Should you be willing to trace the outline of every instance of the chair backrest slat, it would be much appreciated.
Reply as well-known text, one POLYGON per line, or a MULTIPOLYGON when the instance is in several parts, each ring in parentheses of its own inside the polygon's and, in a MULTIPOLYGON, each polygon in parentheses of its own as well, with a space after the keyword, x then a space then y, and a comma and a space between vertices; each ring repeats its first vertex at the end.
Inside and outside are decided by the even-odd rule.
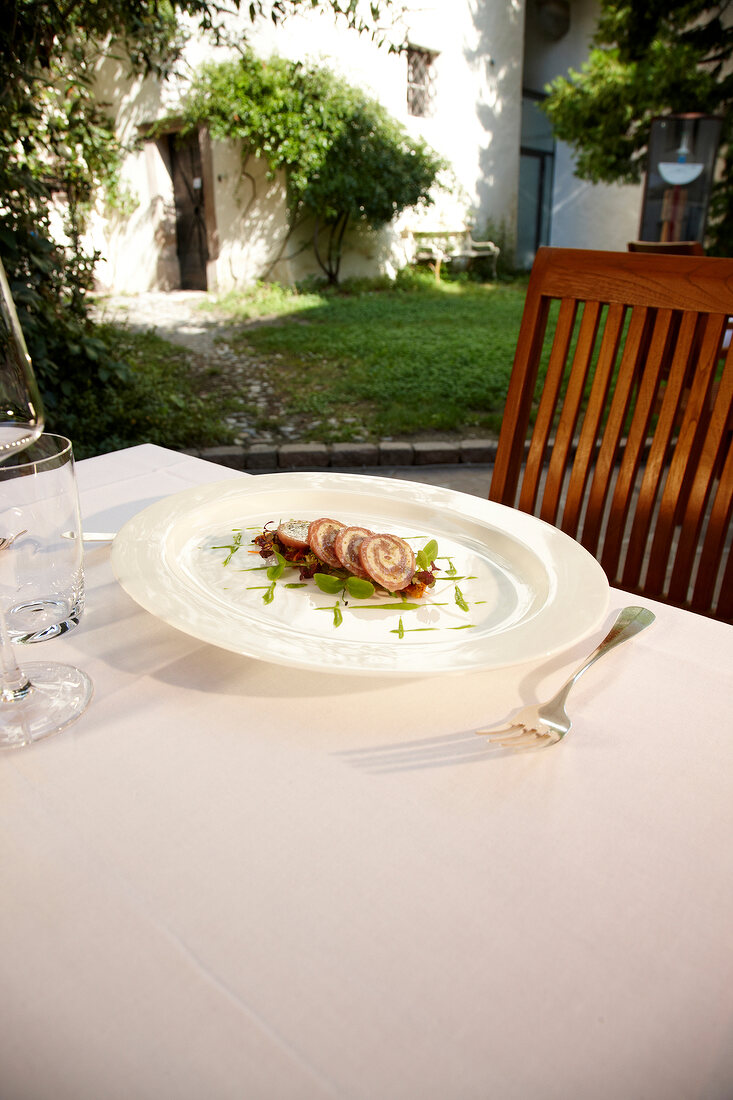
MULTIPOLYGON (((574 353, 572 369, 563 402, 564 414, 556 429, 547 472, 540 517, 553 525, 557 520, 567 464, 572 448, 585 390, 585 380, 591 371, 593 354, 598 332, 601 309, 600 303, 593 302, 585 304, 574 353)), ((557 392, 552 403, 552 418, 554 423, 557 406, 557 392)), ((545 400, 545 389, 541 397, 545 400)))
MULTIPOLYGON (((624 449, 624 459, 617 472, 608 521, 609 528, 613 530, 625 529, 633 498, 633 494, 638 474, 643 462, 650 425, 655 408, 661 372, 666 358, 665 350, 672 320, 672 310, 659 310, 654 321, 645 362, 637 364, 638 376, 638 390, 624 449)), ((601 562, 608 575, 617 575, 623 546, 622 539, 605 539, 601 562)))
POLYGON ((649 319, 646 308, 633 308, 618 373, 608 409, 607 419, 600 438, 600 445, 589 489, 587 512, 579 539, 591 553, 598 556, 600 547, 605 510, 634 389, 640 367, 640 353, 643 345, 649 319))
MULTIPOLYGON (((695 563, 695 556, 709 501, 711 501, 711 513, 708 519, 708 531, 702 546, 706 566, 713 574, 713 547, 719 546, 725 534, 725 528, 718 529, 726 518, 730 522, 730 457, 733 447, 728 447, 727 461, 724 452, 733 404, 733 349, 730 350, 724 373, 718 381, 706 431, 701 439, 698 431, 700 455, 695 478, 691 485, 681 522, 680 538, 669 587, 670 599, 677 601, 684 600, 695 563)), ((707 582, 701 578, 701 585, 695 592, 707 592, 707 582)), ((713 330, 712 336, 715 340, 715 326, 711 326, 713 330)))
POLYGON ((505 446, 496 457, 493 474, 493 480, 504 498, 514 503, 524 458, 526 428, 529 422, 533 398, 549 311, 551 301, 529 287, 525 303, 525 308, 515 353, 515 358, 506 400, 506 409, 514 423, 524 425, 522 432, 505 441, 505 446))
POLYGON ((567 495, 562 517, 562 529, 574 537, 578 533, 584 498, 592 469, 592 463, 600 428, 607 403, 614 370, 618 355, 626 312, 625 306, 615 302, 608 308, 596 367, 567 488, 567 495))
MULTIPOLYGON (((718 567, 723 558, 726 536, 730 530, 733 507, 733 449, 729 449, 722 475, 714 495, 712 508, 698 564, 692 603, 708 607, 714 597, 718 567)), ((670 598, 684 598, 690 554, 696 548, 691 539, 688 545, 675 561, 675 568, 670 585, 670 598)))
POLYGON ((669 370, 662 393, 657 423, 651 439, 635 509, 622 577, 622 584, 627 589, 636 590, 640 582, 646 548, 672 442, 675 428, 679 423, 681 403, 697 326, 698 314, 688 312, 682 315, 669 370))
POLYGON ((601 562, 611 581, 637 593, 728 619, 733 614, 731 533, 733 495, 733 349, 721 359, 725 330, 733 316, 733 260, 651 253, 622 253, 540 248, 531 274, 491 484, 489 498, 538 514, 580 540, 601 562))
MULTIPOLYGON (((716 364, 722 318, 710 318, 700 348, 700 354, 693 374, 678 438, 671 458, 657 518, 645 583, 653 590, 663 591, 676 526, 681 525, 680 503, 685 485, 701 507, 707 499, 712 471, 710 461, 704 465, 700 462, 699 445, 701 425, 707 433, 710 423, 710 390, 716 364), (693 468, 695 475, 694 480, 689 476, 693 468)), ((687 528, 683 522, 679 535, 682 540, 692 537, 688 532, 692 517, 686 510, 687 528)), ((698 521, 703 521, 701 511, 698 521)), ((695 538, 698 532, 696 523, 695 538)))
POLYGON ((520 499, 520 509, 530 512, 534 507, 538 492, 562 381, 573 334, 577 308, 577 304, 570 301, 563 301, 560 308, 542 393, 528 452, 520 499))
MULTIPOLYGON (((731 516, 731 496, 733 492, 733 448, 728 453, 724 469, 724 476, 726 489, 725 500, 721 498, 720 517, 720 530, 716 532, 717 540, 714 545, 711 539, 711 552, 708 572, 705 579, 699 574, 700 588, 700 597, 696 589, 692 607, 706 607, 712 605, 707 599, 714 590, 714 581, 716 570, 720 571, 720 563, 723 559, 723 545, 725 538, 725 532, 730 530, 731 516)), ((729 549, 727 560, 720 584, 720 592, 717 601, 715 615, 727 622, 733 622, 733 549, 729 549)), ((701 557, 701 571, 703 562, 701 557)))

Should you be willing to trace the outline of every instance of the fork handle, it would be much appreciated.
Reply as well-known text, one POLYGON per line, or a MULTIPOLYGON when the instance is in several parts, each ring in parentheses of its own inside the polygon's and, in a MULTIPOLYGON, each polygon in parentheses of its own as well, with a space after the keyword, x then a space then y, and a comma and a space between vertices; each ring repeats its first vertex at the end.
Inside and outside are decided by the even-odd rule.
POLYGON ((547 705, 554 704, 563 704, 571 688, 583 673, 602 656, 612 649, 626 641, 653 623, 656 616, 648 609, 638 606, 628 606, 621 611, 607 635, 585 661, 565 683, 547 705))

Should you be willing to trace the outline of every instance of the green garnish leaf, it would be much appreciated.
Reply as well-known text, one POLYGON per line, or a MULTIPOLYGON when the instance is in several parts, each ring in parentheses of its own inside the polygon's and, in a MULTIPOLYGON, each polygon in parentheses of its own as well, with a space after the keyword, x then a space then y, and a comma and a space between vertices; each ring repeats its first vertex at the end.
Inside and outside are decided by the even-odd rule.
POLYGON ((277 580, 283 573, 287 563, 285 558, 277 551, 273 551, 274 555, 277 559, 277 563, 267 569, 267 577, 272 581, 277 580))
POLYGON ((346 581, 345 587, 349 594, 355 598, 364 599, 371 597, 375 594, 375 587, 370 581, 354 576, 350 576, 346 581))
POLYGON ((462 610, 467 612, 469 609, 468 605, 459 587, 456 584, 455 589, 455 602, 462 610))
POLYGON ((414 602, 401 601, 399 602, 366 604, 362 605, 352 605, 351 610, 355 612, 369 610, 381 611, 390 610, 399 610, 401 611, 419 609, 422 605, 414 602))
POLYGON ((317 585, 324 593, 334 595, 340 592, 344 587, 344 579, 327 574, 315 573, 313 578, 317 585))
POLYGON ((231 544, 214 547, 214 549, 228 549, 229 553, 223 562, 224 566, 228 565, 235 553, 241 548, 242 532, 234 530, 234 538, 231 544))
POLYGON ((438 557, 438 543, 434 540, 430 540, 418 553, 416 557, 416 562, 418 570, 428 570, 433 561, 438 557))
POLYGON ((398 631, 397 631, 399 638, 404 638, 404 627, 401 615, 400 615, 398 626, 398 631))
POLYGON ((343 620, 342 614, 338 604, 334 606, 333 612, 334 610, 333 623, 334 627, 340 626, 343 620))
POLYGON ((273 601, 275 589, 276 581, 273 580, 272 584, 268 588, 263 596, 263 601, 265 604, 269 604, 273 601))

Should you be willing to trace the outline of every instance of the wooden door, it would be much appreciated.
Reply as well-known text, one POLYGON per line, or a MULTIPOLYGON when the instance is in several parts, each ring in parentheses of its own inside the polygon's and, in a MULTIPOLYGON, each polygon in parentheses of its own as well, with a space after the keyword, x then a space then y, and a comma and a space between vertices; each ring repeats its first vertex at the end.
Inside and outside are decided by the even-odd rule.
POLYGON ((207 290, 206 267, 208 256, 201 154, 198 133, 194 132, 183 137, 172 133, 169 137, 169 150, 176 216, 176 237, 182 289, 207 290))

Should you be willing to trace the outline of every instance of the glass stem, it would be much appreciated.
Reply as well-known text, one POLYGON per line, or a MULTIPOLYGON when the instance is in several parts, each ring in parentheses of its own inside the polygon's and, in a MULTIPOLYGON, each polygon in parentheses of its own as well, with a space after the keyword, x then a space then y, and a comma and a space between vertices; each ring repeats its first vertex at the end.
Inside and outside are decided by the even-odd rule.
POLYGON ((2 684, 0 692, 0 704, 17 702, 25 698, 31 690, 31 684, 22 672, 15 657, 15 648, 9 635, 4 611, 0 609, 0 662, 2 669, 2 684))

